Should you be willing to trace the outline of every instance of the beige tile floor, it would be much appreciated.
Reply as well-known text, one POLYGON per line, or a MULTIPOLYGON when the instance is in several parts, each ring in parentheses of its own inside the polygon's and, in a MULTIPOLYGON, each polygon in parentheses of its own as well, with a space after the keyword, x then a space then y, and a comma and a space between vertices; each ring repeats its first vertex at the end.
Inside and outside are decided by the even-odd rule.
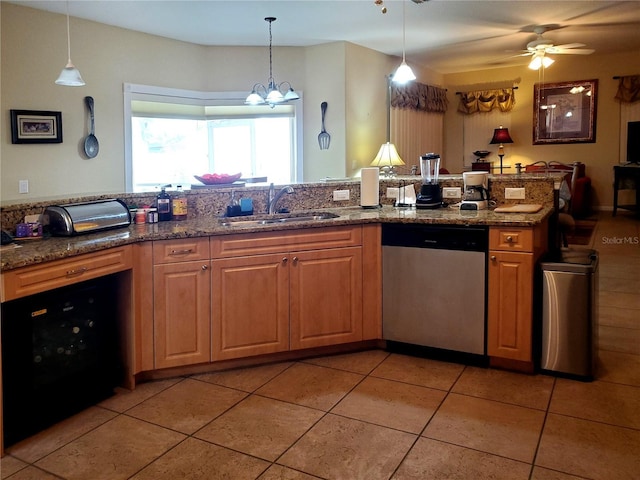
POLYGON ((602 214, 590 245, 600 252, 599 279, 599 369, 595 382, 588 383, 539 375, 532 376, 409 357, 376 350, 140 384, 134 392, 123 392, 10 448, 2 461, 2 479, 20 480, 51 479, 147 479, 151 480, 202 479, 318 479, 506 479, 511 480, 640 479, 640 244, 640 221, 621 213, 615 218, 602 214))

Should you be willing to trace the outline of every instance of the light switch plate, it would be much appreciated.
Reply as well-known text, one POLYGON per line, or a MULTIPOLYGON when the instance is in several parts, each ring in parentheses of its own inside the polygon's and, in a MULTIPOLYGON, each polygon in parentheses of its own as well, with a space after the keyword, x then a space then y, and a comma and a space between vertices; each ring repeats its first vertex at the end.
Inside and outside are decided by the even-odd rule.
POLYGON ((19 192, 20 194, 24 194, 29 193, 29 184, 28 180, 19 180, 19 192))
POLYGON ((395 187, 388 187, 386 191, 386 197, 389 198, 397 199, 399 194, 399 188, 395 187))
POLYGON ((525 199, 525 188, 505 188, 505 199, 525 199))
POLYGON ((336 201, 340 201, 349 200, 350 196, 350 191, 348 190, 334 190, 333 193, 333 200, 336 201))

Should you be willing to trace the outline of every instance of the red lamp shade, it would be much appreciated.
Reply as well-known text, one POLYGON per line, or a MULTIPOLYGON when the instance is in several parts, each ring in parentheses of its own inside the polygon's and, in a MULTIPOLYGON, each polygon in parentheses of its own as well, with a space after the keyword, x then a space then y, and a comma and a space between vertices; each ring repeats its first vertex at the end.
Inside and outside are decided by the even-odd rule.
POLYGON ((493 137, 489 144, 497 144, 514 143, 509 134, 508 128, 503 128, 501 125, 499 129, 494 129, 493 137))

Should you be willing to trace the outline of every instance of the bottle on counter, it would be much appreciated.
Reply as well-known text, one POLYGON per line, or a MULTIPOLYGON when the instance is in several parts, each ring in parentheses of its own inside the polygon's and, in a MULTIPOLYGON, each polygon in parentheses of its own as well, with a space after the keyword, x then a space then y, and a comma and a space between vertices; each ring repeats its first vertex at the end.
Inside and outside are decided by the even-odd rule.
POLYGON ((177 189, 171 200, 172 208, 172 214, 173 220, 186 220, 188 211, 187 198, 185 194, 182 189, 182 185, 177 185, 177 189))
POLYGON ((161 193, 157 197, 157 205, 158 221, 168 221, 172 219, 171 202, 171 197, 166 191, 165 187, 161 187, 161 193))

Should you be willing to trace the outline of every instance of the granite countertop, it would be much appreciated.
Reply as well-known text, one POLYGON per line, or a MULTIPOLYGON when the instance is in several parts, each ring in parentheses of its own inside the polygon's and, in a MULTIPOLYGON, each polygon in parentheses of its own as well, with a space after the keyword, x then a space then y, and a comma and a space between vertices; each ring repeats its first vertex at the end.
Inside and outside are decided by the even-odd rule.
POLYGON ((433 210, 384 206, 380 208, 368 209, 357 207, 333 208, 312 210, 316 213, 329 212, 340 216, 336 218, 302 222, 272 223, 261 225, 245 223, 233 226, 223 226, 222 222, 243 221, 268 217, 264 215, 249 217, 222 218, 212 217, 198 217, 182 221, 171 221, 152 224, 133 224, 125 228, 71 237, 47 237, 35 240, 24 240, 17 242, 17 246, 2 246, 0 261, 0 271, 6 271, 26 266, 98 251, 103 249, 145 241, 195 237, 241 233, 249 233, 306 228, 313 228, 370 223, 409 223, 527 227, 537 225, 546 219, 552 212, 552 207, 544 207, 541 211, 532 214, 512 213, 497 213, 492 210, 470 211, 461 211, 457 208, 445 208, 433 210))

